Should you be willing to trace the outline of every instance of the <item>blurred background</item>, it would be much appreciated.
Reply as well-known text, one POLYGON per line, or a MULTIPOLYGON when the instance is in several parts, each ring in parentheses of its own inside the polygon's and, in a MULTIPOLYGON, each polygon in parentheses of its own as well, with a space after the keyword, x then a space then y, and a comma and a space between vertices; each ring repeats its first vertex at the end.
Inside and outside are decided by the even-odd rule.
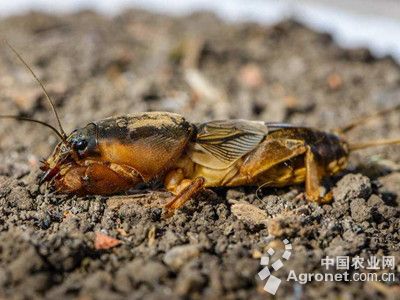
POLYGON ((76 0, 55 2, 51 0, 16 0, 14 1, 1 1, 0 6, 0 15, 4 16, 23 13, 32 10, 44 11, 50 13, 63 13, 74 12, 84 9, 92 9, 104 14, 113 15, 130 8, 142 8, 150 11, 175 15, 189 14, 195 11, 209 11, 215 13, 223 19, 231 22, 246 21, 254 21, 264 24, 272 24, 288 18, 294 19, 316 30, 331 33, 340 45, 350 47, 369 47, 375 55, 382 56, 391 54, 400 62, 400 6, 398 0, 331 0, 252 0, 248 1, 240 0, 223 0, 219 1, 207 0, 189 0, 185 1, 173 0, 166 2, 162 0, 76 0))

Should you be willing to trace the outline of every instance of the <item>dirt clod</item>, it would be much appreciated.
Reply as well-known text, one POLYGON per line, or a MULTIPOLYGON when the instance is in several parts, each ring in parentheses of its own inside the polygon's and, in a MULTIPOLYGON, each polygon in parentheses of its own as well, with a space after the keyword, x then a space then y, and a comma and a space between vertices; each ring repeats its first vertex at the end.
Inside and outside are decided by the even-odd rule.
POLYGON ((355 198, 357 199, 352 200, 350 206, 351 211, 351 215, 354 220, 358 222, 368 221, 371 217, 371 208, 366 205, 366 201, 364 199, 360 198, 355 198))
POLYGON ((340 179, 337 185, 333 190, 334 200, 341 202, 348 201, 349 199, 360 198, 366 199, 370 196, 372 191, 370 179, 360 174, 349 174, 340 179))

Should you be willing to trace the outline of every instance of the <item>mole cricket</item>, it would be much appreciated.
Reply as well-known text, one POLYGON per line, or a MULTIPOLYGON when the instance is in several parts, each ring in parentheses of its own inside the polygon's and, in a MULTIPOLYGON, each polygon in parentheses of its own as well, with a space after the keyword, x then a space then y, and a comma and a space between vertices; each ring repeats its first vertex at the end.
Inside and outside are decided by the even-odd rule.
POLYGON ((13 47, 6 42, 11 49, 39 83, 54 113, 59 129, 41 121, 13 115, 0 115, 0 118, 9 118, 38 123, 53 130, 61 140, 47 160, 42 161, 41 169, 43 173, 40 183, 46 183, 57 192, 82 195, 94 194, 101 195, 109 195, 124 192, 141 183, 145 183, 155 179, 161 179, 166 189, 174 195, 164 208, 169 215, 181 207, 200 190, 207 187, 233 186, 260 186, 279 187, 305 183, 305 196, 307 200, 322 203, 329 202, 333 198, 330 192, 324 194, 321 185, 323 178, 334 175, 345 169, 351 151, 379 145, 400 144, 400 139, 391 139, 352 144, 345 140, 345 133, 372 118, 400 109, 400 105, 365 118, 331 132, 326 132, 311 128, 282 123, 242 120, 219 120, 193 124, 178 114, 166 112, 144 112, 112 117, 90 123, 84 127, 75 130, 68 135, 64 131, 55 107, 44 86, 33 71, 13 47))

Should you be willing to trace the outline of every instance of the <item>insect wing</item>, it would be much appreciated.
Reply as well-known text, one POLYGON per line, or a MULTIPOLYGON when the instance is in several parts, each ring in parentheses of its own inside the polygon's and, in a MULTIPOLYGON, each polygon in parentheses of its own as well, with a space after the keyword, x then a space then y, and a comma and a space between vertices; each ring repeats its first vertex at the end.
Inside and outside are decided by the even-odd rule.
POLYGON ((190 152, 191 159, 198 164, 214 169, 224 169, 229 167, 242 157, 257 147, 267 134, 268 130, 263 122, 240 120, 224 120, 222 121, 213 121, 197 125, 198 131, 196 141, 193 146, 193 151, 190 152))

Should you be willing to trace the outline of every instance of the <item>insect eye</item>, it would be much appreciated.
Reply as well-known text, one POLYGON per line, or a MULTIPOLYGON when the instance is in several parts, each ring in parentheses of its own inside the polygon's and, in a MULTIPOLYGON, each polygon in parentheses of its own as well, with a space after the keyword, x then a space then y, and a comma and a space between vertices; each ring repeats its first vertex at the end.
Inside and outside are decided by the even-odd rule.
POLYGON ((75 148, 75 149, 80 151, 85 150, 85 149, 87 146, 87 141, 85 140, 80 140, 78 141, 74 144, 75 148))

